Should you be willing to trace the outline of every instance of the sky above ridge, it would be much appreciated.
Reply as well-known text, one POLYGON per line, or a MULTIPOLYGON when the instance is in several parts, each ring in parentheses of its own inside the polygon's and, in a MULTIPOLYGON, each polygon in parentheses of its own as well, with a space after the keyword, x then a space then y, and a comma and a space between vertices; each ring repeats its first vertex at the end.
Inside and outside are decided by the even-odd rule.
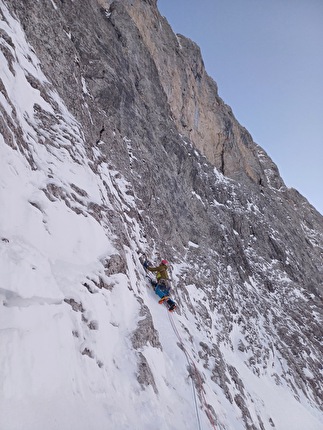
POLYGON ((188 37, 198 44, 201 50, 207 73, 217 82, 220 96, 232 109, 237 119, 251 134, 255 142, 263 148, 278 166, 281 175, 287 186, 295 188, 323 215, 323 78, 323 0, 317 0, 230 0, 158 0, 159 11, 165 16, 175 32, 188 37))

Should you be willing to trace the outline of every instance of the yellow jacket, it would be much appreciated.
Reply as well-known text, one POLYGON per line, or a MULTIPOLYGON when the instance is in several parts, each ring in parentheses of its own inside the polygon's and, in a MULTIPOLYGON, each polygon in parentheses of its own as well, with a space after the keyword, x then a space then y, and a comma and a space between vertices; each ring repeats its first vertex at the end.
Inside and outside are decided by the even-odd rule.
POLYGON ((167 266, 163 264, 160 265, 156 267, 147 267, 147 271, 148 270, 152 272, 157 272, 156 275, 157 282, 158 281, 162 279, 168 280, 169 278, 167 270, 168 270, 167 266))

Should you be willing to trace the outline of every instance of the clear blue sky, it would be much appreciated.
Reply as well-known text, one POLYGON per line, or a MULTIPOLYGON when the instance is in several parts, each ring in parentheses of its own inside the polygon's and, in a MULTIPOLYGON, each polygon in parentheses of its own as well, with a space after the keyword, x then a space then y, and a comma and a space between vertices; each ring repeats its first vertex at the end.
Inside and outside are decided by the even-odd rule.
POLYGON ((192 39, 200 46, 207 73, 217 82, 220 96, 232 109, 237 119, 252 134, 254 141, 263 147, 276 164, 287 186, 295 188, 302 194, 323 214, 323 0, 158 0, 158 8, 162 15, 166 17, 174 31, 192 39))

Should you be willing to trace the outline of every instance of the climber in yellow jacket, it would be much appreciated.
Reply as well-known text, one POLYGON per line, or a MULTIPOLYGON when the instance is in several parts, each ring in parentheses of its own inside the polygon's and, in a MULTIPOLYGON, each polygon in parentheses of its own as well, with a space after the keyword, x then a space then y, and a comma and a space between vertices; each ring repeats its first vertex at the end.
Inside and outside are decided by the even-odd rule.
POLYGON ((156 272, 156 275, 157 283, 159 283, 159 281, 164 280, 166 281, 165 284, 167 284, 167 281, 169 279, 168 272, 168 261, 163 259, 158 267, 149 267, 148 265, 144 267, 149 271, 154 272, 156 272))
POLYGON ((172 312, 176 307, 176 303, 169 297, 170 291, 169 279, 168 270, 168 261, 163 259, 160 264, 156 267, 152 267, 147 260, 142 263, 145 269, 156 274, 156 278, 157 282, 150 280, 156 294, 160 297, 159 303, 166 303, 168 310, 172 312))

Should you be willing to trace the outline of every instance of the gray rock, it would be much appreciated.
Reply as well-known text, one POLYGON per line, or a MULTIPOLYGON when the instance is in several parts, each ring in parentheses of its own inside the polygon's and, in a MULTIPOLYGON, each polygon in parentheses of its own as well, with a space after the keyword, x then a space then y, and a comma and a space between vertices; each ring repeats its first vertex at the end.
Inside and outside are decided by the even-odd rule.
POLYGON ((145 357, 140 351, 138 354, 139 359, 138 362, 138 368, 137 379, 139 383, 142 387, 143 388, 146 386, 152 386, 153 390, 154 390, 155 394, 158 394, 158 390, 154 379, 153 374, 145 357))
MULTIPOLYGON (((323 217, 295 190, 286 187, 275 164, 234 117, 231 109, 218 97, 217 84, 206 74, 198 45, 184 37, 174 34, 167 22, 158 12, 155 0, 56 2, 57 8, 49 1, 44 2, 4 0, 5 4, 19 20, 48 80, 46 84, 31 76, 26 80, 52 107, 52 115, 38 106, 34 107, 37 123, 35 140, 31 142, 25 136, 17 118, 15 108, 1 81, 0 91, 12 110, 12 119, 1 109, 0 129, 7 145, 23 154, 32 169, 41 169, 34 156, 36 148, 41 146, 50 151, 63 146, 76 163, 80 163, 79 144, 85 150, 86 162, 101 180, 103 164, 121 175, 128 184, 126 192, 118 187, 118 177, 110 177, 111 183, 105 182, 106 194, 99 203, 89 201, 86 192, 74 184, 57 185, 52 173, 48 172, 48 185, 43 191, 50 201, 60 200, 81 216, 92 216, 115 241, 116 254, 101 262, 106 275, 129 274, 124 248, 133 245, 157 251, 174 264, 188 264, 177 276, 174 291, 182 315, 192 314, 203 339, 196 354, 229 401, 240 408, 246 429, 265 428, 264 417, 252 418, 247 406, 244 383, 236 368, 225 361, 220 348, 222 344, 238 354, 246 354, 246 363, 256 376, 267 372, 273 358, 286 363, 287 368, 273 369, 272 378, 278 383, 284 382, 298 399, 305 397, 318 408, 322 408, 321 366, 323 330, 321 325, 323 286, 323 217), (52 95, 53 89, 57 92, 81 126, 79 139, 70 129, 59 137, 52 127, 64 124, 64 117, 52 95), (191 284, 205 297, 197 305, 185 288, 191 284), (233 330, 239 330, 239 341, 234 345, 231 336, 233 330), (136 228, 141 234, 141 242, 133 232, 136 228)), ((147 347, 162 348, 149 311, 138 296, 141 315, 132 337, 132 346, 138 353, 138 381, 143 387, 150 385, 158 392, 153 373, 140 349, 147 347)), ((1 49, 11 68, 13 41, 3 29, 1 49)), ((112 289, 98 273, 96 278, 88 275, 95 287, 112 289)), ((83 312, 82 304, 67 300, 73 309, 83 312)), ((94 352, 84 349, 83 354, 95 357, 94 352)))
POLYGON ((138 321, 136 330, 133 332, 132 339, 132 344, 134 349, 138 350, 149 344, 154 347, 163 350, 159 340, 159 336, 153 324, 152 318, 150 312, 148 308, 141 299, 137 299, 141 304, 141 310, 139 315, 143 318, 138 321))

